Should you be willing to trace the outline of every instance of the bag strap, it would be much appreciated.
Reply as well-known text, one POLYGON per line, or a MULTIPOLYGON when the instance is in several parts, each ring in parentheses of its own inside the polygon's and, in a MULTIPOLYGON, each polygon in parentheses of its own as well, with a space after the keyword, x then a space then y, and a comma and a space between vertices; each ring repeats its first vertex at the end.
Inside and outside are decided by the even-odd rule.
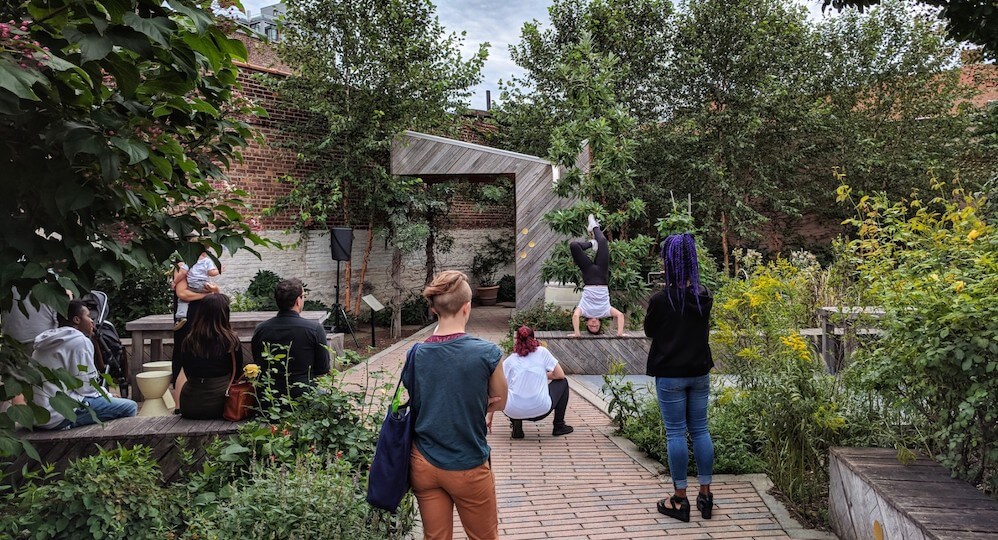
POLYGON ((395 413, 401 405, 400 400, 400 391, 404 373, 406 367, 411 366, 413 386, 412 392, 410 392, 410 397, 415 394, 416 378, 414 370, 415 370, 415 354, 419 346, 419 342, 413 344, 413 347, 407 352, 406 361, 404 365, 395 389, 391 406, 391 412, 395 413))
POLYGON ((236 380, 236 361, 235 352, 233 349, 230 353, 232 364, 232 376, 229 385, 228 385, 225 393, 225 397, 228 397, 230 392, 231 387, 233 386, 236 380))

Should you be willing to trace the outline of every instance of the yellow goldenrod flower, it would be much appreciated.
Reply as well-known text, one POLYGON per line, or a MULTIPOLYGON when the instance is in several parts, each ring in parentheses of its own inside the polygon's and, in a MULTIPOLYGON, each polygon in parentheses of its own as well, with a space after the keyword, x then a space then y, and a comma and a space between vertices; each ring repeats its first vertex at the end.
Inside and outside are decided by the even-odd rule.
POLYGON ((967 238, 968 242, 974 242, 982 233, 983 232, 979 229, 973 229, 968 233, 967 238))
POLYGON ((955 282, 953 286, 953 290, 958 293, 962 292, 965 288, 966 285, 964 281, 960 280, 959 280, 955 282))

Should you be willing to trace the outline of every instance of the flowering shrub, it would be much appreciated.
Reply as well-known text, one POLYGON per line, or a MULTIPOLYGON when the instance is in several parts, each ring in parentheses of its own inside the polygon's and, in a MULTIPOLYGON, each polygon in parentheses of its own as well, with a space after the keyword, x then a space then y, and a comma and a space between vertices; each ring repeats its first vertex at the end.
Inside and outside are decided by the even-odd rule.
POLYGON ((877 347, 860 356, 861 381, 890 400, 891 404, 928 429, 927 446, 953 473, 993 492, 998 489, 998 343, 998 239, 987 196, 967 194, 958 184, 950 186, 933 178, 929 193, 914 193, 909 201, 894 202, 881 195, 854 198, 846 185, 839 189, 839 199, 853 204, 857 216, 850 221, 859 234, 849 247, 860 271, 861 283, 887 312, 883 325, 886 334, 877 347))

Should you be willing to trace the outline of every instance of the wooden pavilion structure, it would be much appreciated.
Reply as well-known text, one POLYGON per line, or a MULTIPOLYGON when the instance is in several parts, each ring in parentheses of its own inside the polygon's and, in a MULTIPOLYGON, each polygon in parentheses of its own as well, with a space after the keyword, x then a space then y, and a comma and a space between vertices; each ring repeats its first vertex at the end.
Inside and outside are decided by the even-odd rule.
POLYGON ((558 242, 565 241, 545 224, 542 217, 549 211, 570 206, 572 201, 555 195, 551 187, 563 171, 552 163, 542 158, 437 136, 407 130, 393 141, 391 152, 391 171, 392 175, 420 177, 427 182, 469 179, 474 180, 485 180, 500 176, 508 177, 513 181, 515 188, 516 253, 515 258, 516 306, 520 309, 544 300, 544 283, 541 277, 542 264, 558 242))

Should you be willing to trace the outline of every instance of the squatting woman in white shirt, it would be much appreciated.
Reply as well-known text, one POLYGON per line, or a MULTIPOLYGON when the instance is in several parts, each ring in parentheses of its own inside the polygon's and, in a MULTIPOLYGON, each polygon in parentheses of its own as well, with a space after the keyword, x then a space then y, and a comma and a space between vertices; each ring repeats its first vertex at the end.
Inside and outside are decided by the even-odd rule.
MULTIPOLYGON (((507 402, 503 412, 512 422, 512 438, 519 439, 524 437, 522 421, 526 420, 535 422, 544 419, 554 411, 553 437, 573 433, 574 428, 565 423, 565 417, 569 396, 568 384, 563 370, 556 359, 534 336, 534 331, 526 326, 522 326, 517 330, 514 340, 514 352, 503 363, 503 369, 508 385, 507 402)), ((491 429, 493 413, 489 413, 488 424, 491 429)))

